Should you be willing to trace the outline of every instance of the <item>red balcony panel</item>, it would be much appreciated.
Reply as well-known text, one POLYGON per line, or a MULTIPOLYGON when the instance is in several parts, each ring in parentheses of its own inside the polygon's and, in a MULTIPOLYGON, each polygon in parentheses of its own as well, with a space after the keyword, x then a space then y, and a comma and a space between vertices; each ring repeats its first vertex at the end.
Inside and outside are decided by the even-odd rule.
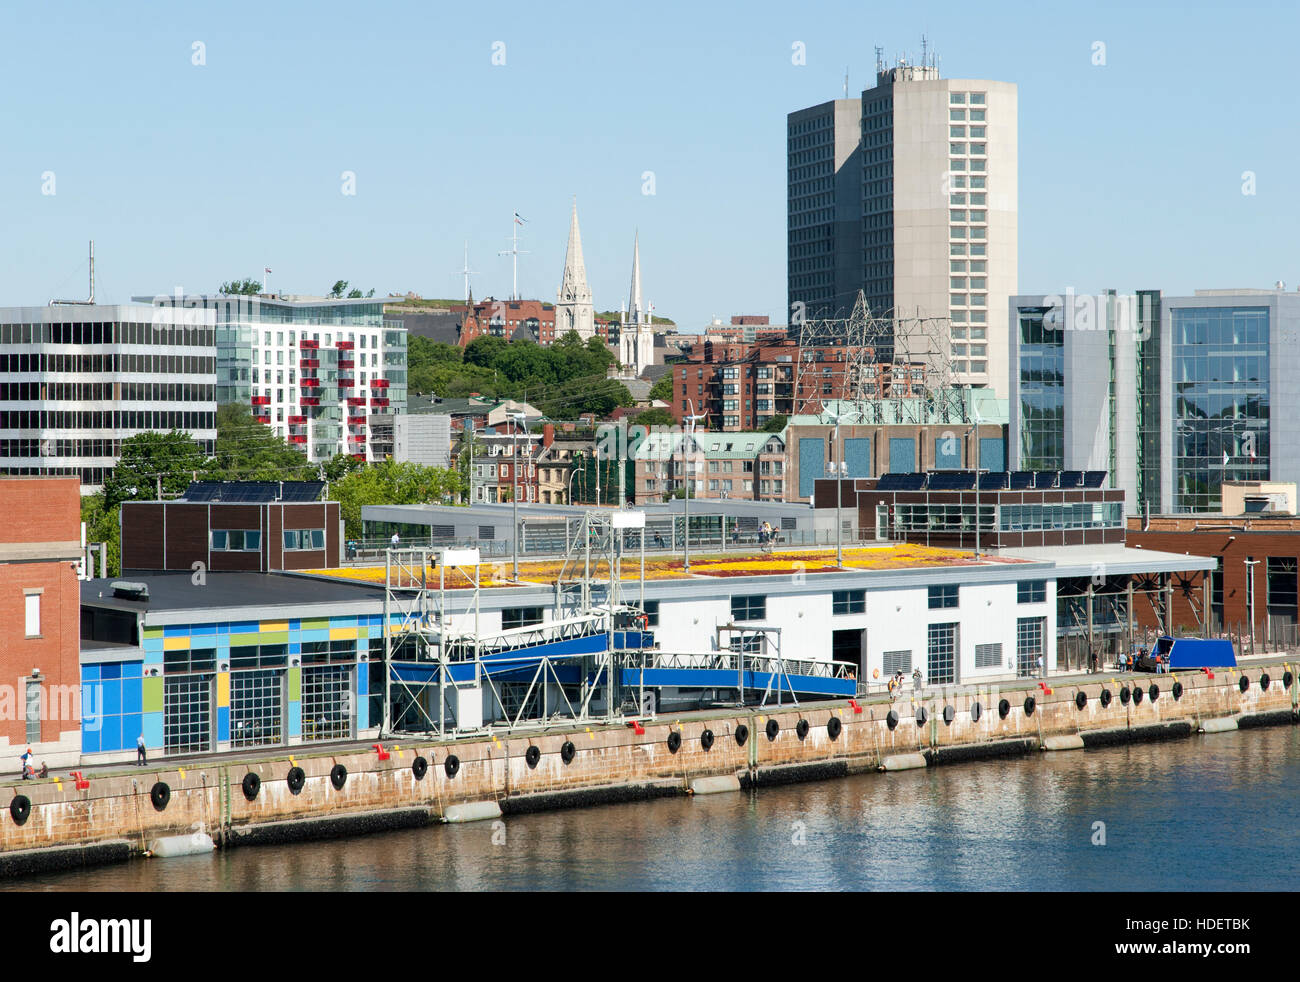
POLYGON ((379 378, 373 380, 370 384, 372 389, 381 389, 389 387, 389 381, 385 379, 379 378))
POLYGON ((313 340, 303 339, 299 341, 299 347, 302 349, 309 349, 314 350, 319 348, 318 342, 313 340))
POLYGON ((290 424, 301 424, 306 423, 306 415, 289 415, 286 420, 290 424))
POLYGON ((335 346, 339 350, 353 350, 355 347, 355 343, 350 341, 338 341, 335 346))
POLYGON ((253 416, 256 422, 264 424, 269 425, 271 421, 269 415, 265 416, 253 416))
POLYGON ((306 369, 308 368, 315 369, 319 367, 319 359, 313 358, 300 358, 298 367, 306 369))
POLYGON ((251 397, 251 404, 255 406, 262 405, 270 405, 270 396, 258 396, 256 395, 251 397))
POLYGON ((372 406, 386 407, 390 404, 388 398, 378 397, 372 397, 370 401, 372 406))
POLYGON ((320 386, 320 380, 313 378, 301 378, 299 384, 304 387, 313 388, 320 386))
POLYGON ((353 379, 340 377, 337 381, 338 388, 351 388, 355 387, 355 383, 353 379))
POLYGON ((350 397, 346 399, 347 406, 358 407, 362 407, 366 405, 366 401, 365 397, 350 397))
POLYGON ((340 370, 355 368, 355 361, 352 359, 340 359, 338 363, 340 370))
POLYGON ((304 444, 308 441, 306 435, 298 434, 290 434, 288 438, 290 443, 295 443, 304 444))
POLYGON ((300 400, 300 406, 320 406, 320 399, 317 397, 302 397, 300 400))
POLYGON ((353 453, 349 455, 364 462, 367 458, 365 453, 353 453))
POLYGON ((349 416, 346 421, 351 425, 363 426, 367 425, 367 416, 349 416))

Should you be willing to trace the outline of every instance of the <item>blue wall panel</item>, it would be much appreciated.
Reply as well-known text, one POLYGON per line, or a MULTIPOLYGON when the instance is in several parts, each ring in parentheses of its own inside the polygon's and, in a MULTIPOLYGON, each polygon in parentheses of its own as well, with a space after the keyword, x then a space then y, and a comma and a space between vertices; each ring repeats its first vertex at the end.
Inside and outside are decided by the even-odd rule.
POLYGON ((935 438, 935 469, 961 469, 963 460, 963 440, 955 435, 944 437, 935 438))
POLYGON ((798 442, 799 476, 799 496, 806 499, 814 493, 815 482, 818 478, 825 477, 825 440, 821 438, 801 437, 798 442))
POLYGON ((848 467, 847 476, 851 478, 870 478, 871 444, 870 438, 853 438, 844 440, 844 457, 848 467))
POLYGON ((999 438, 980 438, 980 468, 993 471, 1007 470, 1005 439, 999 438))
POLYGON ((915 438, 906 438, 890 437, 890 444, 889 468, 891 473, 910 473, 917 471, 915 438))

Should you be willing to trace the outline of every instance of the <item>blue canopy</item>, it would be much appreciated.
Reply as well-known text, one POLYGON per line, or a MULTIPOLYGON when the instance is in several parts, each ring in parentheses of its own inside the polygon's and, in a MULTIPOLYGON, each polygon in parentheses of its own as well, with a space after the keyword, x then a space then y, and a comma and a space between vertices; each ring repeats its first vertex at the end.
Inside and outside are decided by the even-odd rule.
POLYGON ((1167 657, 1170 670, 1208 668, 1235 667, 1236 663, 1232 641, 1224 639, 1175 638, 1164 636, 1159 639, 1156 652, 1167 657))

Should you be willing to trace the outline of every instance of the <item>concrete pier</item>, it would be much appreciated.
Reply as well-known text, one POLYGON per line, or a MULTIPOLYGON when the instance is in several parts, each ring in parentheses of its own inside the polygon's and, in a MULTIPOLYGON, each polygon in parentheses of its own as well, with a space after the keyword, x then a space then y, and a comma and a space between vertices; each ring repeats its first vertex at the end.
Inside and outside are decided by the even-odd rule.
POLYGON ((1121 682, 1105 678, 1071 681, 1047 695, 1035 684, 938 688, 915 703, 892 703, 902 719, 889 720, 890 702, 864 701, 856 713, 846 701, 687 713, 645 723, 641 734, 624 725, 571 724, 526 734, 404 742, 382 758, 372 746, 298 747, 245 760, 232 755, 144 769, 88 770, 88 787, 63 779, 4 781, 0 792, 0 876, 120 860, 142 854, 152 842, 205 830, 219 848, 295 841, 461 821, 672 795, 762 789, 791 782, 1021 756, 1039 750, 1087 749, 1140 741, 1185 739, 1197 731, 1221 732, 1241 726, 1293 724, 1298 716, 1294 666, 1272 661, 1244 667, 1230 678, 1178 673, 1179 696, 1170 688, 1158 700, 1124 704, 1114 696, 1121 682), (1256 683, 1240 691, 1239 675, 1256 680, 1265 672, 1276 682, 1266 690, 1256 683), (331 770, 341 763, 349 776, 340 789, 331 782, 331 770), (170 793, 153 798, 150 792, 161 781, 170 793), (741 725, 749 730, 743 746, 735 737, 741 725), (1026 712, 1026 694, 1035 694, 1033 712, 1026 712), (766 720, 779 723, 769 739, 766 720), (250 772, 261 781, 243 783, 250 772), (1102 691, 1113 694, 1103 707, 1102 691), (576 752, 560 753, 567 742, 576 752), (459 766, 445 766, 453 754, 459 766))

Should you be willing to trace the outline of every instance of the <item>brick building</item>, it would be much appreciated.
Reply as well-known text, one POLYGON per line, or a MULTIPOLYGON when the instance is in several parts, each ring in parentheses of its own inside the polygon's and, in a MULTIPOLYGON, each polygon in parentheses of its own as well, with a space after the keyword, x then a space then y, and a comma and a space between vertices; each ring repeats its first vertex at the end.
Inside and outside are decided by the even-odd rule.
MULTIPOLYGON (((461 319, 458 342, 463 348, 478 337, 490 336, 511 340, 529 339, 543 346, 550 346, 557 338, 555 324, 555 305, 537 300, 505 300, 489 297, 476 303, 471 296, 469 304, 452 305, 450 312, 461 319)), ((618 323, 595 318, 595 333, 607 343, 616 344, 619 338, 618 323)))
POLYGON ((6 519, 0 530, 0 707, 9 706, 0 713, 0 770, 18 771, 20 754, 30 745, 37 761, 60 767, 76 762, 80 749, 79 652, 79 589, 76 568, 82 554, 80 530, 80 480, 76 478, 0 478, 0 512, 6 519))
POLYGON ((692 348, 684 361, 673 366, 673 414, 679 421, 691 411, 707 413, 709 429, 732 431, 759 430, 775 415, 818 414, 826 402, 861 394, 861 399, 911 395, 912 374, 904 366, 861 365, 862 378, 856 377, 854 350, 846 345, 801 346, 793 339, 748 344, 707 338, 692 348))

